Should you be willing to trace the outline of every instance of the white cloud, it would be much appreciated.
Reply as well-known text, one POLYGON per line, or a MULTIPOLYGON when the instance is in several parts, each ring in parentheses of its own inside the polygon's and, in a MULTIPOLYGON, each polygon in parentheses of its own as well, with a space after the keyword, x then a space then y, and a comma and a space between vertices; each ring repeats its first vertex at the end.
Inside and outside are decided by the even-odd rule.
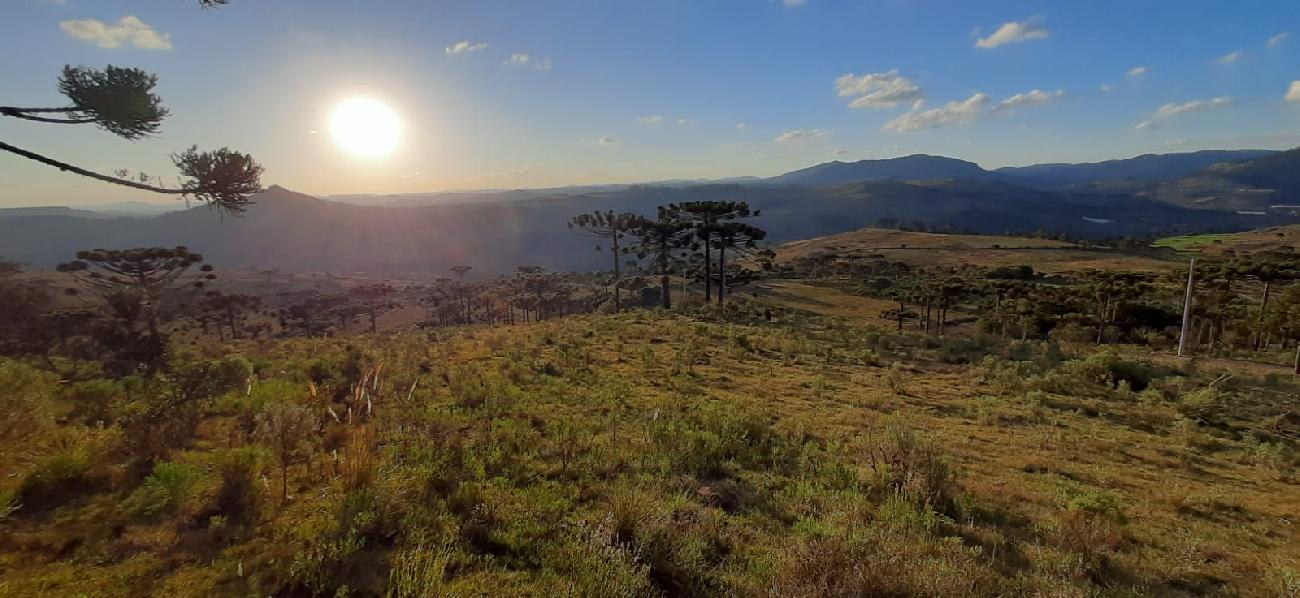
POLYGON ((660 115, 651 115, 649 116, 644 116, 637 119, 641 124, 654 125, 660 124, 664 121, 664 117, 660 115))
POLYGON ((924 92, 912 80, 898 74, 897 68, 884 73, 874 73, 858 76, 853 73, 846 74, 836 79, 835 84, 839 97, 854 97, 848 105, 852 108, 871 108, 892 107, 901 102, 908 102, 923 98, 924 92))
POLYGON ((170 34, 161 34, 135 16, 122 16, 115 24, 108 24, 95 19, 69 20, 60 22, 60 28, 68 34, 78 39, 92 43, 102 48, 119 48, 125 43, 140 49, 157 50, 172 50, 170 34))
POLYGON ((611 145, 619 143, 619 141, 617 138, 610 136, 602 136, 596 141, 600 145, 611 145))
POLYGON ((1108 93, 1112 91, 1113 87, 1108 84, 1104 84, 1099 87, 1099 91, 1102 93, 1108 93))
POLYGON ((749 123, 741 122, 737 122, 735 126, 735 128, 739 131, 743 131, 747 129, 749 125, 747 124, 749 123))
POLYGON ((1035 89, 1028 92, 1016 94, 1005 99, 994 106, 990 112, 997 113, 1013 110, 1017 108, 1044 105, 1064 98, 1066 94, 1062 89, 1051 92, 1035 89))
POLYGON ((1229 106, 1233 101, 1228 97, 1218 97, 1208 100, 1198 100, 1181 103, 1167 103, 1163 105, 1148 119, 1136 124, 1135 129, 1144 130, 1159 128, 1165 120, 1182 114, 1229 106))
POLYGON ((1285 101, 1300 103, 1300 80, 1292 81, 1285 97, 1285 101))
POLYGON ((1244 56, 1244 51, 1240 50, 1236 50, 1218 58, 1213 61, 1217 64, 1223 65, 1232 64, 1240 60, 1244 56))
POLYGON ((955 124, 964 124, 974 121, 987 104, 989 99, 987 94, 977 92, 964 101, 952 101, 940 107, 924 110, 924 102, 918 101, 909 112, 885 123, 881 130, 899 133, 903 133, 955 124))
POLYGON ((783 5, 786 7, 798 7, 806 5, 807 0, 783 0, 783 5))
POLYGON ((484 42, 480 42, 476 43, 465 40, 445 48, 445 53, 450 55, 459 54, 470 53, 483 50, 487 48, 488 44, 484 42))
POLYGON ((818 129, 797 129, 782 133, 773 140, 776 142, 795 142, 828 136, 832 133, 828 130, 818 129))
POLYGON ((686 118, 676 118, 676 124, 680 126, 684 126, 695 122, 686 118))
POLYGON ((1281 32, 1269 38, 1267 42, 1267 47, 1271 48, 1275 48, 1279 46, 1289 37, 1290 33, 1288 32, 1281 32))
POLYGON ((503 63, 509 65, 526 65, 531 64, 540 70, 550 70, 552 66, 551 58, 534 59, 529 53, 514 53, 503 63))
POLYGON ((1049 37, 1050 31, 1042 25, 1039 18, 1035 17, 1022 21, 1015 21, 1004 23, 988 37, 979 38, 976 43, 976 47, 984 49, 991 49, 1002 45, 1021 42, 1033 39, 1040 39, 1049 37))
POLYGON ((1133 78, 1140 77, 1146 74, 1149 70, 1149 68, 1145 66, 1136 66, 1127 71, 1127 76, 1133 78))
POLYGON ((830 157, 841 157, 845 156, 849 154, 848 150, 842 149, 836 149, 830 152, 830 157))

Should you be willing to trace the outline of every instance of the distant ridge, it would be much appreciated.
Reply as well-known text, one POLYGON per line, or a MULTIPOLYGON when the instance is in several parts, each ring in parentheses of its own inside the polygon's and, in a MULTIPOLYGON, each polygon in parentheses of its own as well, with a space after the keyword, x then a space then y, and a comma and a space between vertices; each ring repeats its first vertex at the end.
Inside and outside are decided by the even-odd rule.
POLYGON ((852 162, 833 161, 794 171, 763 180, 767 184, 825 186, 841 185, 854 182, 887 179, 914 180, 929 180, 954 178, 965 179, 981 179, 990 177, 990 173, 975 163, 948 157, 918 154, 903 157, 852 162))
POLYGON ((996 169, 995 173, 1009 176, 1023 183, 1045 186, 1060 186, 1120 180, 1145 181, 1170 180, 1192 175, 1214 164, 1250 160, 1278 153, 1273 150, 1205 150, 1196 152, 1163 154, 1145 154, 1131 158, 1110 160, 1093 163, 1059 163, 1039 164, 1021 167, 1007 167, 996 169))

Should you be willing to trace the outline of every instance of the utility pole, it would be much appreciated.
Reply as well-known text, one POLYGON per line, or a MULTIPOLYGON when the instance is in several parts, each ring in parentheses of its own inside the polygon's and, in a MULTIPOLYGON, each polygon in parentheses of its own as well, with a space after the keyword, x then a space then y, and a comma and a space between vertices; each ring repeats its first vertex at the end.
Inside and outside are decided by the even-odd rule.
POLYGON ((1191 311, 1191 307, 1193 296, 1193 284, 1194 278, 1195 258, 1193 257, 1190 262, 1188 280, 1185 295, 1182 323, 1178 348, 1178 357, 1184 357, 1186 341, 1190 324, 1191 311))

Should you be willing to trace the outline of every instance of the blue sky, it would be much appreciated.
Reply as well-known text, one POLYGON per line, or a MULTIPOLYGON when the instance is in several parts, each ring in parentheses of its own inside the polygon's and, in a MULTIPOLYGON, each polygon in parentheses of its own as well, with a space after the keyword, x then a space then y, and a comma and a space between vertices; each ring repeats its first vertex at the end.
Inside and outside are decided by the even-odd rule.
MULTIPOLYGON (((931 153, 968 159, 989 167, 1051 161, 1091 161, 1139 154, 1213 148, 1285 148, 1300 145, 1300 101, 1286 101, 1291 82, 1300 80, 1300 1, 1156 1, 697 0, 617 1, 234 0, 224 9, 201 11, 196 0, 6 0, 6 17, 0 24, 0 105, 60 105, 54 82, 63 64, 137 66, 160 76, 159 92, 172 112, 159 137, 132 143, 101 131, 0 119, 0 140, 104 172, 125 168, 171 178, 168 153, 196 144, 203 148, 227 146, 254 154, 267 167, 264 181, 311 193, 386 193, 775 174, 820 162, 931 153), (360 159, 341 150, 325 131, 332 107, 359 94, 391 105, 403 123, 400 145, 384 159, 360 159)), ((76 204, 158 198, 77 178, 0 153, 0 205, 76 204)))

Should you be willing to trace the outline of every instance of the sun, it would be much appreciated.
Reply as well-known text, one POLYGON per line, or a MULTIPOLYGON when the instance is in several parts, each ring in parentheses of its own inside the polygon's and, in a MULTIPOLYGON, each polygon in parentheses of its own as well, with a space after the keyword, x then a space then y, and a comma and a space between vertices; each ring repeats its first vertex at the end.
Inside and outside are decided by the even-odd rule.
POLYGON ((396 113, 383 102, 370 97, 353 97, 340 102, 331 114, 330 129, 334 142, 343 149, 353 154, 364 157, 381 157, 391 153, 400 138, 401 124, 396 113))

